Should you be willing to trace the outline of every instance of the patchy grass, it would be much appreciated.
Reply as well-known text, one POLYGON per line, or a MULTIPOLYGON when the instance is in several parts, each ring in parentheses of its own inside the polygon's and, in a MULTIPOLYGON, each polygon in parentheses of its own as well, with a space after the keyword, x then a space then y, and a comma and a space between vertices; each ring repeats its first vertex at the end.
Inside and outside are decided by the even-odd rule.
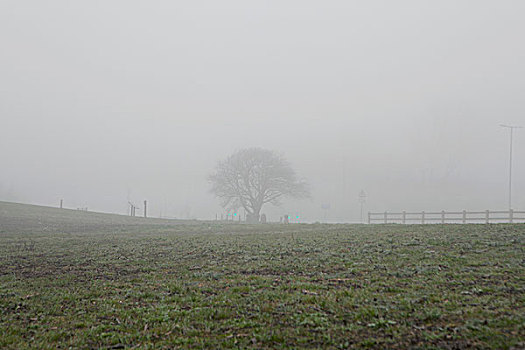
POLYGON ((108 219, 101 224, 98 216, 85 217, 80 229, 69 219, 54 219, 41 226, 30 213, 21 218, 11 214, 17 209, 0 207, 0 348, 207 348, 420 348, 437 349, 486 348, 505 349, 525 347, 525 290, 524 257, 525 225, 373 225, 262 225, 258 226, 205 223, 188 224, 118 219, 115 223, 108 219))

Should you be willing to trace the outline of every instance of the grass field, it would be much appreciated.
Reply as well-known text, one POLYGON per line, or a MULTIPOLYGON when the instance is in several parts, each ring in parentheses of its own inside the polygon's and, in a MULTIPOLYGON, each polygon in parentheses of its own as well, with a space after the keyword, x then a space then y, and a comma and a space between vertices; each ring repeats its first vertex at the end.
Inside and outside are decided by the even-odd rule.
POLYGON ((248 225, 154 220, 62 210, 0 202, 0 348, 227 348, 454 348, 525 348, 525 225, 321 225, 248 225))

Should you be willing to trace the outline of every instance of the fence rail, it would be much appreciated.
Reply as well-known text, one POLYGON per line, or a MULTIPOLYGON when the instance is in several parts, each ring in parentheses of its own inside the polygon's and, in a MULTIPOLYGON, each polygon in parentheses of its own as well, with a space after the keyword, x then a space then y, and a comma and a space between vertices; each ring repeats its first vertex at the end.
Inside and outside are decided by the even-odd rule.
POLYGON ((517 211, 512 209, 507 211, 492 211, 488 210, 484 211, 454 211, 448 212, 444 211, 438 212, 427 212, 423 211, 419 212, 384 212, 380 213, 368 212, 368 223, 400 223, 405 224, 414 222, 423 224, 438 223, 455 223, 459 222, 464 224, 473 222, 478 223, 483 222, 487 224, 492 223, 499 223, 506 222, 510 223, 521 222, 525 222, 525 211, 517 211))

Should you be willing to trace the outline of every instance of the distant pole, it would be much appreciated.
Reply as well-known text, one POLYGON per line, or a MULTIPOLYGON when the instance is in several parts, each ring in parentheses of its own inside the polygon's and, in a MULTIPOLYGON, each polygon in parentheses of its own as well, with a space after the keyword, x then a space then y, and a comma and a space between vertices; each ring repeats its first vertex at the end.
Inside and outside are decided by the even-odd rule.
POLYGON ((360 222, 363 223, 364 223, 363 218, 363 206, 366 202, 367 195, 365 191, 363 190, 361 190, 358 197, 358 200, 360 204, 360 222))
POLYGON ((324 221, 326 224, 327 220, 327 212, 330 208, 331 207, 330 203, 325 203, 327 204, 322 204, 321 207, 324 211, 324 221))
POLYGON ((144 218, 147 218, 147 200, 144 200, 144 218))
POLYGON ((60 209, 64 208, 63 207, 63 199, 61 199, 60 202, 60 209))
POLYGON ((509 162, 509 182, 508 186, 509 190, 508 199, 508 207, 510 211, 512 208, 512 170, 513 148, 513 130, 516 129, 522 128, 521 126, 517 126, 505 125, 502 124, 499 126, 510 129, 510 141, 509 162))

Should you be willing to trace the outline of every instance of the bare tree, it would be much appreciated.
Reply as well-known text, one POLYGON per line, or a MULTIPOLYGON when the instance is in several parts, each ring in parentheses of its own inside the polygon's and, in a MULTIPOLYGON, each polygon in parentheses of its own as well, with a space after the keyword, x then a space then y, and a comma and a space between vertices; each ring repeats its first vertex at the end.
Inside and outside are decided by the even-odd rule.
POLYGON ((244 208, 250 221, 258 222, 263 205, 267 203, 278 205, 283 197, 304 198, 309 196, 308 186, 305 181, 299 179, 287 160, 281 155, 271 151, 259 148, 249 148, 235 152, 225 160, 218 163, 213 174, 208 177, 212 186, 211 191, 217 197, 221 199, 222 206, 228 211, 233 209, 244 208))

